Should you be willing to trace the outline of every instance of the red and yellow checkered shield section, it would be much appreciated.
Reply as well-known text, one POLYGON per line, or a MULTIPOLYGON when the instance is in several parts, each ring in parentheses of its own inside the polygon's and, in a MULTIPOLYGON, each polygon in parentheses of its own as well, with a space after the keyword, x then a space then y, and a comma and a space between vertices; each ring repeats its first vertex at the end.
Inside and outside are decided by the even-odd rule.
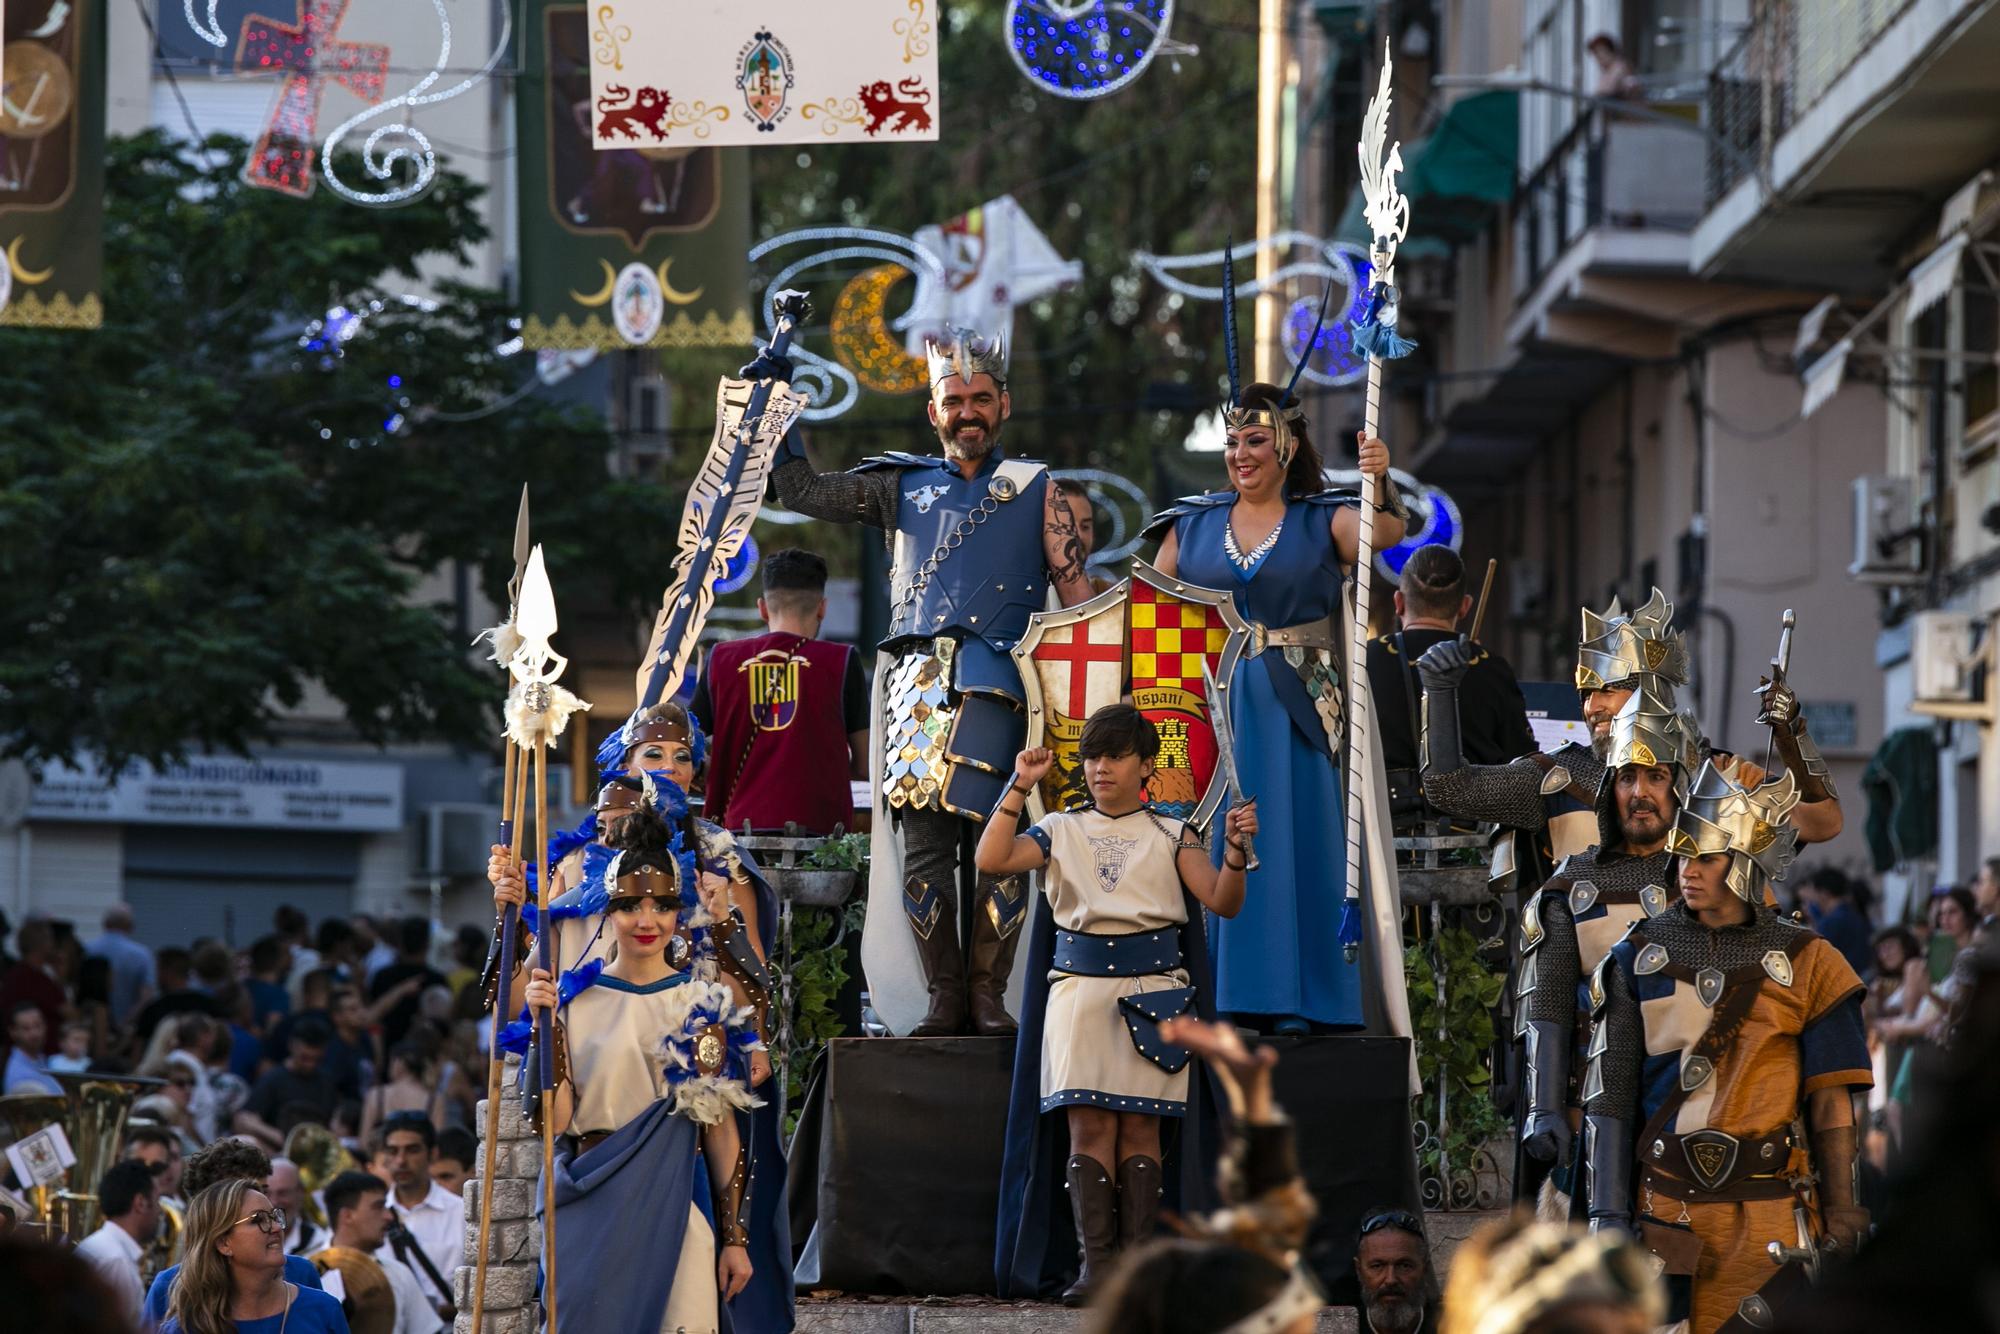
POLYGON ((1211 784, 1218 760, 1214 730, 1209 718, 1203 667, 1220 676, 1222 657, 1231 632, 1217 607, 1181 598, 1141 578, 1133 578, 1128 603, 1131 696, 1135 706, 1153 722, 1160 733, 1161 749, 1149 796, 1162 813, 1184 819, 1191 815, 1211 784))

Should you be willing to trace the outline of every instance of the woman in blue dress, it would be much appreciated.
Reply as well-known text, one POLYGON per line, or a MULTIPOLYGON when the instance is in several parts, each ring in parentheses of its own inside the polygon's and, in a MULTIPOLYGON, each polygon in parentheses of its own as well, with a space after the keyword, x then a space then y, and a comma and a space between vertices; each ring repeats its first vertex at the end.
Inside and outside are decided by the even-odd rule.
MULTIPOLYGON (((1218 1010, 1238 1020, 1284 1033, 1363 1024, 1359 963, 1348 962, 1339 935, 1345 889, 1344 796, 1337 766, 1345 725, 1342 584, 1357 554, 1361 498, 1353 491, 1329 490, 1299 402, 1287 389, 1253 382, 1225 409, 1227 489, 1185 498, 1156 518, 1147 532, 1162 539, 1155 564, 1162 572, 1208 588, 1231 590, 1238 611, 1264 632, 1265 648, 1239 665, 1229 696, 1243 790, 1258 799, 1262 833, 1241 914, 1211 926, 1218 1010)), ((1394 482, 1384 480, 1373 524, 1377 550, 1401 539, 1407 513, 1394 482)), ((1383 479, 1390 463, 1387 446, 1364 437, 1358 450, 1361 471, 1383 479)))

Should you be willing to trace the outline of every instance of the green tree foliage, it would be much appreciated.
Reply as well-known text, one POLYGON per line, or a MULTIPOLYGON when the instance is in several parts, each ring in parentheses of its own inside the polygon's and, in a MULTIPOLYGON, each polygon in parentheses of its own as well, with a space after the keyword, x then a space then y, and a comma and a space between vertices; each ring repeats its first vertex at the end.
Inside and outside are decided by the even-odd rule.
POLYGON ((198 151, 153 131, 108 145, 104 328, 93 333, 0 329, 0 574, 9 589, 0 618, 0 726, 5 752, 37 764, 96 756, 113 765, 208 748, 239 750, 271 736, 316 686, 331 695, 361 738, 471 740, 492 730, 500 683, 466 648, 472 628, 455 623, 447 574, 460 561, 502 605, 513 519, 522 479, 534 482, 534 516, 559 596, 587 593, 635 614, 657 599, 672 526, 659 523, 657 489, 607 480, 602 423, 531 396, 487 414, 533 375, 530 356, 500 356, 510 314, 496 291, 430 280, 423 304, 405 303, 420 274, 448 273, 486 237, 475 185, 447 172, 420 202, 388 212, 357 208, 323 192, 304 202, 243 185, 244 144, 218 137, 198 151), (346 341, 313 348, 306 330, 335 304, 367 314, 346 341), (614 540, 629 559, 593 560, 614 540))
MULTIPOLYGON (((1172 35, 1201 47, 1198 56, 1156 60, 1133 84, 1106 98, 1075 102, 1039 91, 1008 56, 1003 0, 967 0, 946 7, 940 22, 941 139, 935 146, 851 145, 754 153, 756 226, 763 236, 814 224, 866 225, 909 233, 1011 192, 1063 256, 1083 261, 1082 283, 1016 313, 1011 368, 1014 448, 1063 466, 1098 464, 1151 485, 1158 451, 1179 446, 1195 412, 1213 405, 1223 373, 1220 304, 1172 298, 1131 261, 1137 249, 1169 254, 1209 249, 1254 234, 1256 10, 1236 0, 1197 0, 1176 6, 1172 35)), ((921 397, 894 399, 870 394, 850 414, 812 431, 820 466, 844 465, 880 448, 928 448, 921 397)), ((813 294, 823 322, 840 284, 817 279, 813 294)), ((804 334, 806 345, 826 354, 824 324, 804 334)), ((907 281, 891 299, 908 301, 907 281)))

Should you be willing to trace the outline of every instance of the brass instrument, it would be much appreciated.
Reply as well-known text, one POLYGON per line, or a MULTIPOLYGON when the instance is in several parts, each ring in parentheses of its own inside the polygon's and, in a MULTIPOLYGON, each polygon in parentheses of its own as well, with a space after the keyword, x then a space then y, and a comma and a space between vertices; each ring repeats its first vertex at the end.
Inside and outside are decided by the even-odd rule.
POLYGON ((161 1272, 181 1262, 186 1228, 185 1206, 162 1196, 160 1225, 152 1240, 143 1248, 140 1260, 141 1290, 149 1292, 154 1278, 161 1272))
POLYGON ((322 1275, 337 1271, 341 1276, 350 1334, 393 1334, 397 1315, 396 1298, 384 1268, 374 1257, 359 1250, 345 1247, 327 1247, 309 1257, 322 1275))
POLYGON ((9 1132, 8 1143, 32 1134, 52 1122, 62 1125, 76 1159, 59 1189, 42 1188, 32 1192, 43 1228, 53 1236, 58 1230, 77 1240, 95 1231, 101 1222, 95 1186, 120 1156, 125 1120, 133 1102, 144 1091, 161 1085, 161 1080, 133 1077, 49 1072, 64 1089, 64 1096, 20 1095, 0 1097, 0 1126, 9 1132))
POLYGON ((345 1171, 359 1169, 361 1165, 329 1129, 316 1123, 301 1123, 293 1128, 285 1140, 283 1155, 295 1165, 299 1173, 302 1199, 301 1212, 314 1226, 330 1231, 330 1222, 317 1196, 333 1179, 345 1171))

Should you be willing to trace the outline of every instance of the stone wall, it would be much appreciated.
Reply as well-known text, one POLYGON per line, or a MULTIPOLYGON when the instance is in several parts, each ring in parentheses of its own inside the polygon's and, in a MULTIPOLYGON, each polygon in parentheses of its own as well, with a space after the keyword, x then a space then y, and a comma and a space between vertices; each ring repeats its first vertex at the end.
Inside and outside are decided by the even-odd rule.
POLYGON ((474 1332, 472 1321, 473 1262, 478 1252, 478 1236, 488 1105, 483 1099, 478 1103, 477 1124, 481 1139, 471 1178, 465 1183, 465 1262, 454 1278, 458 1314, 454 1334, 535 1334, 538 1314, 534 1299, 541 1230, 533 1210, 541 1166, 541 1143, 521 1114, 519 1096, 514 1092, 519 1058, 509 1057, 506 1062, 493 1192, 492 1222, 482 1331, 474 1332))

